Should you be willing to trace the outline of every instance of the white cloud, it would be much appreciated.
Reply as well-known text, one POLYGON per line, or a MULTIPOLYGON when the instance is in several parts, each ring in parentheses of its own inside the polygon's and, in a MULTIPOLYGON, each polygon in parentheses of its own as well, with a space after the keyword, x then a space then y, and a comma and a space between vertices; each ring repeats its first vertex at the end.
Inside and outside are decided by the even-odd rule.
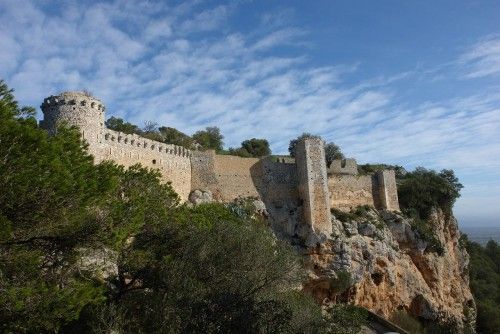
POLYGON ((496 36, 489 37, 475 44, 465 53, 459 58, 459 62, 465 66, 467 71, 466 76, 470 78, 476 78, 500 74, 500 37, 496 36))

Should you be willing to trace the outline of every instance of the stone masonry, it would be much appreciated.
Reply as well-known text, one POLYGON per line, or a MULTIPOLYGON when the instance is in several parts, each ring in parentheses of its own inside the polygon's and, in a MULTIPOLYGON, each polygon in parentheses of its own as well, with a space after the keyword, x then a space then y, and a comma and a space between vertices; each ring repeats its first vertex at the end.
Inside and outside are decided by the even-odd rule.
POLYGON ((317 138, 312 138, 308 139, 303 139, 298 142, 296 146, 296 165, 297 165, 299 196, 303 202, 305 222, 311 226, 312 230, 318 233, 322 233, 328 236, 332 233, 332 228, 330 212, 330 205, 327 178, 326 165, 323 140, 317 138))
POLYGON ((127 167, 139 163, 147 167, 158 169, 161 173, 163 182, 169 182, 183 200, 188 200, 189 194, 194 191, 210 192, 215 200, 222 202, 229 202, 239 197, 253 197, 261 199, 278 217, 300 213, 303 226, 290 225, 290 218, 279 218, 282 224, 280 228, 288 234, 293 235, 302 228, 308 228, 316 234, 330 235, 332 228, 330 220, 330 208, 349 209, 359 205, 370 205, 378 209, 399 210, 394 171, 385 170, 373 176, 357 175, 357 167, 354 159, 333 162, 327 171, 325 162, 323 141, 316 139, 306 139, 298 142, 295 159, 288 157, 241 158, 236 156, 218 155, 213 151, 191 151, 183 147, 150 140, 134 134, 127 134, 107 129, 104 124, 105 118, 105 106, 100 100, 87 94, 78 92, 66 92, 45 98, 41 106, 45 118, 39 124, 51 134, 56 134, 58 127, 64 124, 78 127, 84 140, 88 143, 88 151, 94 156, 96 163, 106 160, 111 160, 127 167))

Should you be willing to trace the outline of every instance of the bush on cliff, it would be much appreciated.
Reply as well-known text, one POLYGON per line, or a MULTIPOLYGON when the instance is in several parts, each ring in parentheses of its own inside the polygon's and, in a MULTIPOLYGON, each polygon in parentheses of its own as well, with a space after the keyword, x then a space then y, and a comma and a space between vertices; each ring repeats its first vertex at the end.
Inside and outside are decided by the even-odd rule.
POLYGON ((447 214, 451 214, 451 210, 456 200, 460 195, 460 190, 464 187, 458 180, 453 171, 444 169, 439 173, 433 170, 429 170, 422 167, 418 167, 413 172, 408 172, 398 180, 398 195, 400 206, 406 213, 424 220, 428 218, 431 213, 433 208, 441 208, 447 214))

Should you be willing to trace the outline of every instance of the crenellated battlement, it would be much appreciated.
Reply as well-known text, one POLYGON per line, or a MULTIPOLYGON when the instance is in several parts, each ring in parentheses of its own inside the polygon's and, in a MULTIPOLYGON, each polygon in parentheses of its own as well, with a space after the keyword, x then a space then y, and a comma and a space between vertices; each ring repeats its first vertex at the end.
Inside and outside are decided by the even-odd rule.
POLYGON ((357 164, 356 160, 351 158, 346 158, 348 159, 337 159, 332 161, 327 171, 329 175, 330 174, 336 174, 357 175, 358 173, 357 164))
POLYGON ((127 146, 139 150, 143 150, 144 152, 151 153, 166 154, 176 156, 189 158, 192 154, 190 150, 184 147, 160 142, 148 139, 135 134, 128 134, 104 128, 102 137, 105 142, 113 143, 117 145, 127 146))
POLYGON ((95 109, 99 111, 104 112, 105 108, 104 104, 99 100, 85 93, 77 92, 65 92, 58 95, 53 95, 44 99, 44 100, 40 107, 44 113, 51 110, 55 110, 55 107, 64 105, 75 106, 80 106, 95 109))

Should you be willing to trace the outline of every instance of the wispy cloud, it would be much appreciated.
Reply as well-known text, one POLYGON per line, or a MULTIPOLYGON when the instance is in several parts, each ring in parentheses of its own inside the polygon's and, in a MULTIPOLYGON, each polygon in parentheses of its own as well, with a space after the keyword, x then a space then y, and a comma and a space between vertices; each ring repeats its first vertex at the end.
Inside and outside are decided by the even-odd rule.
POLYGON ((476 78, 500 74, 500 36, 492 36, 482 40, 474 45, 465 53, 459 58, 459 62, 463 64, 467 71, 466 76, 470 78, 476 78))

